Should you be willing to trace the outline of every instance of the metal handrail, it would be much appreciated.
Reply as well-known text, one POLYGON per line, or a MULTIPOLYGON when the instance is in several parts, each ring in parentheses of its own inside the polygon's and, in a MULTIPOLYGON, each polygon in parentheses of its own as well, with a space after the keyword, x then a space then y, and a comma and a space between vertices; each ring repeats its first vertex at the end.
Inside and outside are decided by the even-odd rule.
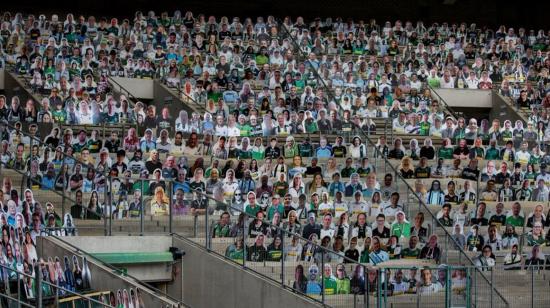
MULTIPOLYGON (((424 201, 417 195, 409 184, 402 176, 397 170, 378 149, 373 142, 365 132, 361 129, 364 135, 373 148, 374 148, 378 155, 384 159, 384 162, 387 166, 389 164, 393 172, 399 177, 402 182, 406 185, 408 193, 412 193, 413 196, 418 200, 420 205, 428 212, 432 219, 444 232, 446 238, 451 240, 455 247, 459 247, 459 253, 474 266, 474 261, 464 252, 463 248, 458 243, 436 217, 436 216, 428 207, 424 201)), ((504 302, 508 307, 509 304, 501 293, 495 288, 497 294, 504 302)), ((488 283, 492 286, 492 282, 478 269, 476 268, 484 279, 488 283)))
MULTIPOLYGON (((376 147, 374 143, 371 139, 369 135, 361 128, 359 128, 370 144, 375 150, 378 155, 383 158, 386 165, 389 164, 391 168, 398 177, 404 182, 407 187, 407 191, 412 192, 414 196, 418 199, 420 204, 424 207, 430 215, 434 221, 436 221, 439 226, 443 228, 446 236, 446 238, 450 238, 455 245, 457 244, 456 240, 452 237, 448 231, 444 228, 434 214, 429 210, 424 201, 419 198, 414 192, 414 191, 395 168, 382 154, 376 147)), ((331 96, 332 92, 328 88, 324 81, 320 76, 316 69, 312 66, 309 67, 321 81, 327 93, 331 96)), ((448 105, 441 97, 441 96, 430 87, 431 93, 435 93, 440 99, 446 107, 446 109, 458 119, 451 108, 448 105)), ((286 30, 292 41, 299 48, 297 49, 301 51, 297 43, 288 30, 284 24, 281 26, 286 30)), ((472 264, 474 264, 472 259, 460 248, 459 252, 472 264)), ((500 298, 508 305, 508 303, 504 297, 495 289, 500 298)), ((492 286, 492 283, 482 274, 485 280, 492 286)))
POLYGON ((17 299, 15 298, 6 294, 2 293, 0 293, 0 298, 4 298, 10 301, 16 302, 19 306, 34 308, 35 306, 29 304, 22 301, 23 300, 17 299))
MULTIPOLYGON (((381 156, 384 160, 386 165, 389 164, 394 173, 399 176, 402 181, 406 184, 408 192, 409 191, 414 192, 408 183, 403 179, 399 173, 395 168, 382 154, 376 147, 375 144, 370 137, 370 135, 366 133, 365 132, 362 128, 358 128, 366 138, 368 142, 375 150, 377 155, 375 156, 381 156)), ((433 219, 437 221, 437 219, 435 219, 435 215, 429 210, 423 202, 423 201, 419 199, 419 200, 424 206, 428 211, 432 217, 433 219)), ((292 39, 292 41, 296 44, 297 44, 288 31, 284 25, 283 28, 287 30, 287 32, 292 39)), ((315 72, 317 76, 319 76, 318 72, 312 66, 311 69, 315 72)), ((329 87, 322 81, 325 88, 326 89, 329 87)), ((452 238, 453 237, 448 233, 446 234, 452 238)), ((473 260, 470 260, 472 263, 473 264, 473 260)), ((462 250, 460 252, 464 253, 462 250)))
POLYGON ((430 89, 430 93, 433 95, 436 95, 439 101, 440 102, 441 102, 449 114, 456 120, 460 117, 458 115, 441 96, 435 89, 427 83, 426 82, 426 86, 430 89))
MULTIPOLYGON (((3 121, 3 124, 7 127, 12 130, 18 131, 20 133, 24 136, 30 138, 31 142, 30 143, 31 148, 34 140, 39 146, 41 146, 46 147, 50 149, 55 151, 55 149, 47 144, 39 138, 35 136, 32 136, 28 133, 23 131, 23 129, 18 129, 16 128, 7 121, 3 121)), ((78 158, 73 156, 69 158, 73 160, 77 163, 81 164, 83 166, 87 166, 89 169, 89 165, 84 162, 78 158)), ((91 168, 96 172, 98 173, 102 173, 95 167, 91 168)), ((65 159, 67 157, 65 153, 61 153, 65 159)), ((31 155, 32 153, 32 147, 31 149, 31 155)), ((104 173, 108 171, 104 170, 104 173)))
MULTIPOLYGON (((291 40, 294 46, 301 54, 306 60, 304 61, 309 63, 308 56, 303 52, 295 38, 292 35, 289 30, 286 26, 283 21, 279 19, 278 21, 281 26, 282 29, 284 29, 288 36, 291 40)), ((325 91, 330 98, 334 99, 334 94, 332 90, 328 87, 324 81, 324 80, 315 68, 311 65, 309 66, 311 71, 312 71, 319 82, 321 82, 325 91)))
MULTIPOLYGON (((120 273, 120 269, 102 260, 87 252, 81 248, 74 245, 65 240, 61 237, 57 236, 49 236, 57 241, 58 241, 74 250, 74 252, 81 255, 85 255, 89 259, 93 260, 97 263, 113 271, 113 273, 120 273)), ((132 280, 131 283, 137 286, 151 290, 155 293, 155 295, 159 294, 163 296, 172 301, 182 304, 186 307, 190 307, 180 300, 174 298, 169 295, 163 291, 146 282, 144 282, 131 275, 127 273, 124 273, 124 277, 132 280)))
MULTIPOLYGON (((46 189, 42 191, 48 191, 53 193, 75 204, 76 204, 76 201, 66 194, 61 192, 54 189, 46 189)), ((0 161, 0 165, 4 166, 4 168, 15 171, 15 172, 19 174, 25 179, 28 175, 20 170, 14 169, 16 168, 11 168, 7 167, 6 163, 0 161)), ((83 209, 85 209, 88 213, 92 213, 99 216, 104 219, 105 219, 105 215, 104 214, 98 215, 98 213, 89 209, 88 207, 84 206, 83 205, 83 209)), ((41 184, 41 183, 29 177, 27 178, 36 184, 41 184)), ((22 185, 24 185, 24 183, 22 180, 22 185)))
POLYGON ((181 87, 181 84, 178 83, 177 87, 170 87, 166 84, 165 84, 163 80, 159 79, 158 78, 158 82, 165 86, 169 89, 175 90, 178 96, 178 100, 182 101, 181 100, 181 96, 183 96, 190 100, 191 101, 198 107, 204 109, 206 109, 204 104, 202 104, 199 102, 193 97, 184 92, 181 87))
MULTIPOLYGON (((109 305, 101 302, 90 297, 75 292, 47 281, 44 281, 40 279, 36 279, 41 283, 36 285, 37 288, 41 288, 41 284, 43 284, 62 291, 68 293, 73 296, 93 302, 95 304, 100 305, 103 307, 116 308, 109 305)), ((0 267, 9 272, 15 272, 18 276, 20 275, 27 278, 35 279, 37 278, 33 276, 16 270, 5 265, 0 263, 0 267)), ((33 269, 37 275, 41 275, 40 272, 39 266, 33 269)), ((42 300, 42 298, 37 298, 38 301, 42 300)), ((39 291, 38 294, 42 294, 39 291)))
MULTIPOLYGON (((275 225, 268 221, 262 221, 268 227, 277 230, 283 234, 289 234, 294 237, 296 237, 301 241, 312 244, 316 251, 321 250, 322 255, 336 255, 342 258, 349 264, 355 264, 355 266, 361 266, 366 267, 365 265, 342 255, 329 248, 321 246, 318 244, 313 243, 309 240, 304 238, 299 234, 287 231, 280 227, 275 225)), ((246 228, 249 220, 256 219, 256 217, 247 213, 243 210, 226 203, 218 201, 204 193, 200 192, 196 192, 199 196, 214 202, 223 204, 229 210, 240 213, 239 215, 243 214, 247 219, 244 220, 243 228, 246 228)), ((209 249, 209 242, 211 238, 210 233, 210 226, 208 209, 204 215, 206 232, 205 235, 205 245, 207 250, 225 258, 226 259, 234 262, 234 261, 209 249)), ((185 237, 172 230, 172 225, 171 223, 173 219, 171 202, 170 201, 169 220, 170 220, 169 229, 170 234, 177 237, 184 238, 185 237)), ((274 279, 252 269, 250 269, 263 277, 273 281, 274 279)), ((164 179, 164 182, 169 183, 177 182, 172 179, 164 179)), ((325 304, 324 302, 309 296, 305 295, 309 298, 318 302, 325 304)), ((123 177, 109 177, 109 180, 116 179, 127 179, 123 177)), ((142 203, 142 211, 141 216, 144 216, 144 206, 142 203)), ((243 262, 243 267, 245 267, 246 262, 243 262)), ((194 219, 199 219, 196 215, 194 219)), ((170 188, 170 194, 173 192, 170 188)), ((275 280, 275 282, 281 282, 276 280, 275 280)), ((112 220, 112 217, 108 218, 112 220)), ((243 235, 245 234, 243 229, 243 235)), ((282 258, 282 259, 284 263, 284 258, 282 258)))
POLYGON ((126 95, 129 99, 129 107, 135 107, 135 104, 140 101, 139 99, 132 94, 131 94, 129 90, 128 90, 113 78, 109 76, 108 79, 108 81, 114 84, 122 91, 126 92, 126 95))

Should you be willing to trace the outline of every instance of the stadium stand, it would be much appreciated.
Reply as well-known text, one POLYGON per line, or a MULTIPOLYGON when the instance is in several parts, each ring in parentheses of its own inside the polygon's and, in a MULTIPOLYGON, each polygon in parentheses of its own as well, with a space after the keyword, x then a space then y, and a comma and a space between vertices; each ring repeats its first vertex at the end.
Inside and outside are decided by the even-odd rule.
MULTIPOLYGON (((549 117, 550 33, 519 28, 480 29, 474 24, 384 23, 331 19, 310 21, 259 17, 255 20, 177 13, 173 15, 137 12, 133 18, 123 20, 67 15, 66 19, 4 14, 1 29, 0 63, 31 94, 25 103, 17 95, 0 97, 0 142, 2 253, 1 264, 23 265, 9 259, 28 254, 26 237, 98 234, 160 232, 179 233, 232 260, 265 275, 330 306, 353 306, 358 295, 375 294, 386 297, 385 306, 402 304, 422 294, 423 306, 436 305, 448 293, 469 304, 472 276, 503 304, 515 306, 522 294, 502 291, 510 269, 526 279, 550 267, 549 251, 550 241, 550 178, 549 117), (436 92, 438 88, 495 91, 515 108, 523 121, 468 117, 455 112, 436 92), (158 80, 186 106, 186 110, 160 102, 142 102, 116 84, 115 77, 158 80), (26 234, 18 249, 13 239, 26 234)), ((546 288, 535 303, 549 304, 546 288)))

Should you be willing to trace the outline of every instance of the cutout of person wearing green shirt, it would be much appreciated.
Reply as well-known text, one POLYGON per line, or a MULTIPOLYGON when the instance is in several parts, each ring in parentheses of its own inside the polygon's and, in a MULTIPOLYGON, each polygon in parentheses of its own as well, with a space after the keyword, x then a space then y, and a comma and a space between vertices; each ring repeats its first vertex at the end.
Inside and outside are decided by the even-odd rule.
POLYGON ((405 213, 402 211, 397 211, 395 218, 396 218, 394 222, 392 223, 391 228, 391 235, 394 235, 398 237, 398 238, 403 237, 409 237, 410 235, 411 224, 405 218, 405 213))
POLYGON ((330 264, 325 264, 324 267, 324 278, 323 276, 324 284, 324 294, 327 295, 333 295, 337 293, 337 280, 335 276, 334 276, 332 272, 332 268, 330 264))
POLYGON ((237 238, 235 244, 229 246, 226 252, 226 256, 233 260, 237 262, 242 263, 244 258, 244 248, 243 239, 241 238, 237 238))
POLYGON ((446 138, 442 140, 442 146, 439 148, 438 153, 438 158, 448 159, 452 159, 453 157, 453 153, 454 149, 449 138, 446 138))
POLYGON ((515 227, 523 227, 525 223, 525 218, 521 214, 521 205, 519 202, 515 202, 512 207, 512 215, 508 216, 506 219, 506 224, 509 224, 515 227))
POLYGON ((344 264, 341 263, 336 266, 336 294, 349 294, 350 292, 350 280, 347 275, 344 264))

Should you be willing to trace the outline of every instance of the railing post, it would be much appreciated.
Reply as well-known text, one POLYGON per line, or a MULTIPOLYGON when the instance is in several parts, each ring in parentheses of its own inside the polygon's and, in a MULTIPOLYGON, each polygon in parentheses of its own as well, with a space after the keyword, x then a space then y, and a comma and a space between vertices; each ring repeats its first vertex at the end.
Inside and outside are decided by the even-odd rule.
POLYGON ((534 308, 534 298, 535 294, 534 289, 534 268, 532 267, 530 267, 531 273, 531 308, 534 308))
MULTIPOLYGON (((393 125, 391 131, 391 137, 393 143, 394 137, 394 130, 393 125)), ((387 117, 385 122, 386 124, 386 128, 387 126, 387 124, 389 120, 387 117)))
MULTIPOLYGON (((104 221, 105 235, 105 236, 109 236, 111 233, 111 225, 109 220, 107 216, 107 210, 108 210, 107 206, 108 194, 108 190, 107 186, 109 183, 108 184, 108 179, 105 180, 105 185, 103 193, 103 201, 104 203, 102 217, 104 221)), ((103 175, 105 175, 105 171, 103 171, 103 175)), ((99 205, 99 201, 98 199, 98 203, 99 205)), ((97 213, 97 208, 96 211, 97 213)))
MULTIPOLYGON (((18 299, 17 303, 19 308, 21 307, 21 289, 20 285, 21 286, 19 274, 19 271, 16 271, 17 279, 17 292, 18 296, 17 299, 18 299)), ((24 280, 22 281, 25 281, 26 276, 23 276, 24 280)), ((9 282, 8 283, 9 285, 9 282)))
POLYGON ((389 279, 386 274, 386 269, 382 269, 381 271, 381 275, 384 279, 384 281, 383 285, 381 280, 380 282, 383 286, 384 294, 384 298, 383 296, 384 302, 384 308, 387 304, 387 291, 388 289, 389 279))
POLYGON ((471 268, 469 267, 467 268, 466 269, 467 276, 466 287, 466 307, 470 307, 471 305, 471 291, 472 287, 471 282, 472 277, 471 276, 471 268))
POLYGON ((363 275, 366 276, 364 288, 363 301, 364 299, 364 307, 369 308, 370 308, 370 300, 368 274, 366 266, 362 265, 361 265, 363 268, 363 275))
POLYGON ((246 234, 245 231, 246 231, 245 226, 247 222, 246 215, 245 215, 243 219, 244 219, 242 226, 242 230, 243 246, 243 265, 242 263, 243 268, 246 268, 246 262, 248 253, 247 250, 246 234))
MULTIPOLYGON (((208 221, 209 215, 209 204, 208 200, 206 200, 207 204, 206 203, 205 218, 205 245, 208 252, 210 250, 209 239, 209 219, 208 221)), ((201 194, 200 193, 199 198, 203 198, 203 195, 201 194)))
POLYGON ((140 201, 139 199, 140 205, 140 235, 144 235, 144 222, 145 208, 143 199, 144 199, 143 195, 144 191, 144 180, 142 179, 140 179, 140 190, 141 188, 140 197, 140 201))
MULTIPOLYGON (((127 119, 126 122, 123 122, 121 135, 120 137, 122 141, 124 140, 125 136, 125 129, 126 123, 128 123, 130 119, 125 118, 127 119)), ((121 145, 123 145, 122 143, 121 145)))
POLYGON ((420 308, 420 304, 421 302, 420 297, 421 299, 421 294, 420 292, 416 292, 416 307, 419 308, 420 308))
MULTIPOLYGON (((66 185, 67 185, 66 180, 66 174, 64 170, 65 168, 66 157, 65 155, 61 156, 63 157, 61 169, 62 177, 62 186, 63 184, 62 191, 62 205, 61 203, 62 213, 66 212, 65 211, 65 200, 67 192, 66 185)), ((54 190, 55 188, 55 183, 54 185, 54 190)))
POLYGON ((447 265, 446 268, 445 287, 445 295, 446 299, 445 303, 445 307, 449 308, 452 307, 452 295, 451 291, 452 289, 450 276, 451 274, 451 270, 449 265, 447 265))
MULTIPOLYGON (((59 294, 60 290, 59 287, 59 283, 60 282, 56 281, 55 286, 56 286, 55 293, 55 306, 58 306, 59 308, 59 294)), ((57 276, 57 273, 56 274, 57 276)))
POLYGON ((321 265, 322 265, 320 269, 321 273, 321 294, 323 306, 325 303, 325 293, 324 276, 325 252, 324 250, 321 250, 321 265))
POLYGON ((166 182, 169 184, 169 210, 168 208, 169 214, 169 233, 172 234, 173 230, 173 214, 172 210, 173 196, 173 184, 172 180, 166 182))
POLYGON ((477 210, 477 203, 478 205, 480 201, 480 197, 479 193, 480 189, 481 171, 480 174, 477 179, 476 184, 476 199, 475 203, 476 207, 476 212, 477 210))
MULTIPOLYGON (((32 137, 30 137, 29 140, 29 146, 30 144, 29 153, 29 164, 28 168, 30 168, 26 171, 29 173, 29 177, 30 175, 31 166, 33 161, 33 155, 32 151, 34 138, 32 137)), ((28 186, 27 188, 29 188, 28 186)))
POLYGON ((195 215, 193 217, 193 237, 196 238, 197 236, 198 221, 198 217, 199 216, 195 215))
POLYGON ((285 286, 285 254, 284 256, 285 239, 286 235, 284 230, 283 230, 281 238, 281 248, 282 252, 281 263, 281 284, 284 289, 285 286))
POLYGON ((492 268, 490 269, 491 273, 491 308, 493 308, 493 295, 494 289, 493 282, 494 284, 493 275, 493 270, 492 268))
POLYGON ((105 139, 106 127, 105 123, 102 124, 103 135, 104 141, 105 139))
POLYGON ((448 244, 449 238, 446 234, 445 239, 445 264, 448 264, 448 253, 449 255, 448 244))
POLYGON ((43 296, 42 291, 42 276, 39 263, 35 267, 34 271, 35 271, 37 295, 36 307, 38 308, 42 308, 42 300, 43 296))
POLYGON ((477 268, 473 268, 474 276, 474 305, 472 306, 476 306, 477 304, 477 272, 478 274, 477 268))
MULTIPOLYGON (((384 123, 384 136, 386 140, 387 141, 388 141, 387 134, 387 125, 388 127, 387 123, 388 124, 386 120, 384 123)), ((392 130, 393 132, 393 129, 392 130)))
MULTIPOLYGON (((377 289, 376 287, 377 293, 377 308, 382 308, 382 282, 381 284, 382 275, 381 273, 382 269, 378 269, 377 272, 377 289)), ((367 278, 368 280, 368 275, 367 278)))
POLYGON ((109 217, 109 236, 113 235, 112 234, 112 216, 113 211, 112 206, 114 196, 113 195, 112 182, 112 178, 113 177, 109 176, 109 185, 106 190, 109 204, 108 203, 109 217))

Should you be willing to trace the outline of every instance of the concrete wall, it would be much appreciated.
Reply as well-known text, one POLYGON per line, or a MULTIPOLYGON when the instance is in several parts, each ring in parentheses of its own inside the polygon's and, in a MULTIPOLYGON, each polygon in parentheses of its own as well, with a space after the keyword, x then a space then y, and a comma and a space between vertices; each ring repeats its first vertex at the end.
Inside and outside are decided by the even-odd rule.
POLYGON ((100 236, 88 236, 84 237, 68 237, 64 238, 65 241, 84 250, 88 253, 99 253, 122 252, 141 252, 145 253, 150 252, 164 252, 168 250, 172 243, 171 237, 165 236, 142 236, 138 237, 122 236, 112 236, 108 237, 100 236))
POLYGON ((475 90, 465 89, 434 89, 435 92, 441 96, 450 107, 464 107, 487 108, 492 108, 492 91, 475 90))
POLYGON ((1 68, 3 69, 0 69, 0 90, 4 90, 5 88, 5 69, 1 68))
POLYGON ((513 124, 516 120, 528 121, 522 117, 516 112, 515 108, 505 101, 505 98, 500 95, 495 91, 491 91, 492 95, 493 107, 490 112, 490 119, 501 119, 501 123, 504 119, 510 120, 513 124))
POLYGON ((472 117, 479 119, 486 118, 490 121, 494 119, 506 119, 511 120, 513 124, 517 120, 527 121, 516 112, 514 107, 507 103, 504 98, 495 91, 472 90, 466 89, 434 89, 434 91, 442 97, 455 111, 465 113, 467 118, 472 117))
POLYGON ((240 267, 204 250, 195 244, 187 240, 174 238, 173 246, 180 248, 186 253, 182 260, 181 277, 181 282, 177 281, 167 287, 168 294, 178 299, 177 293, 182 295, 186 303, 195 308, 206 307, 239 307, 255 307, 272 308, 279 307, 316 307, 321 306, 303 297, 299 296, 285 289, 274 283, 245 270, 240 267))
POLYGON ((18 80, 16 78, 13 73, 3 70, 3 76, 2 85, 8 100, 13 96, 16 95, 19 97, 21 103, 24 105, 26 101, 30 98, 34 100, 37 108, 39 103, 39 102, 35 96, 28 92, 24 85, 18 80))
POLYGON ((155 79, 154 84, 154 95, 155 97, 153 102, 156 106, 157 110, 157 114, 161 115, 160 114, 163 107, 168 107, 171 116, 173 121, 172 124, 175 128, 175 119, 178 117, 181 110, 186 110, 190 118, 194 110, 187 105, 183 103, 175 92, 170 90, 164 85, 155 79))
MULTIPOLYGON (((84 237, 67 237, 66 241, 73 245, 82 249, 91 254, 98 253, 117 253, 128 252, 126 253, 140 252, 144 253, 151 252, 167 252, 172 243, 171 237, 165 236, 147 236, 139 237, 117 236, 104 237, 102 236, 88 236, 84 237)), ((148 282, 168 281, 172 280, 172 266, 165 263, 160 263, 156 264, 123 264, 116 266, 127 270, 128 274, 138 279, 148 282)))
POLYGON ((116 83, 112 82, 112 86, 115 92, 120 92, 123 94, 128 91, 137 98, 144 99, 154 99, 154 81, 146 79, 138 79, 118 77, 111 77, 112 80, 115 81, 116 83), (117 83, 124 88, 125 90, 121 91, 117 85, 117 83))
MULTIPOLYGON (((146 307, 163 307, 168 303, 173 304, 174 302, 161 296, 156 296, 153 291, 145 287, 140 283, 132 279, 113 272, 112 269, 92 259, 88 258, 88 263, 91 274, 91 286, 93 290, 106 291, 116 291, 120 289, 125 289, 129 291, 130 287, 134 289, 139 288, 146 307)), ((67 256, 72 260, 72 255, 80 255, 74 249, 60 242, 54 238, 44 237, 37 237, 37 252, 39 258, 45 258, 57 256, 61 258, 67 256)), ((87 237, 83 239, 93 246, 94 241, 87 237)), ((82 258, 79 257, 79 263, 82 268, 82 258)))

